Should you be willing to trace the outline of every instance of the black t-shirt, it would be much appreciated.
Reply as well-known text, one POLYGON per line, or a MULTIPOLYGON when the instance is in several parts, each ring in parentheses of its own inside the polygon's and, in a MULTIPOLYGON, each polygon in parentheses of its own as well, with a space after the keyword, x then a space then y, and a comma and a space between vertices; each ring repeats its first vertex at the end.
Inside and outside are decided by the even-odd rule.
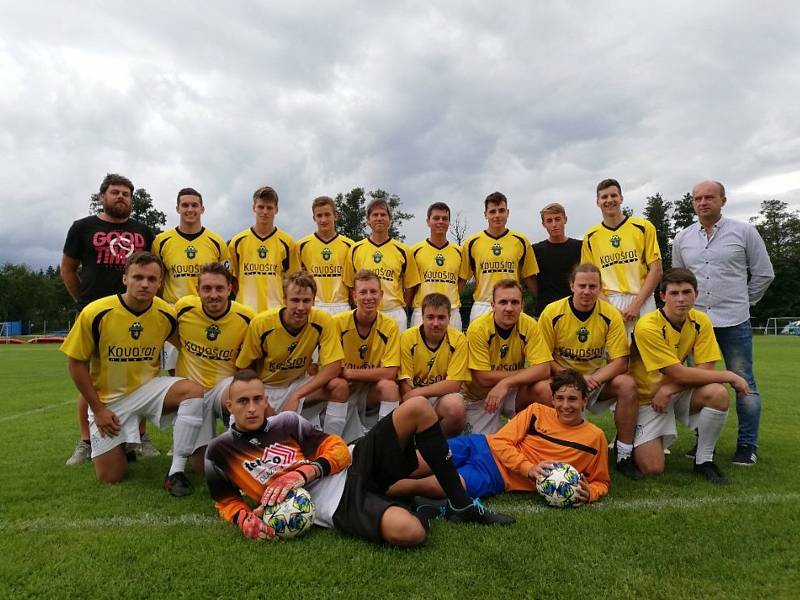
POLYGON ((150 251, 155 235, 146 225, 131 218, 126 223, 114 223, 102 220, 97 216, 89 216, 81 219, 74 221, 68 232, 63 251, 64 255, 80 261, 79 277, 80 283, 79 305, 81 309, 93 300, 126 291, 121 281, 125 262, 132 253, 144 250, 150 251))
POLYGON ((538 289, 539 293, 537 298, 535 314, 539 315, 547 304, 563 298, 571 294, 569 286, 569 275, 572 269, 580 261, 582 241, 569 237, 564 243, 553 243, 548 240, 541 241, 533 245, 534 252, 540 271, 537 275, 538 289))

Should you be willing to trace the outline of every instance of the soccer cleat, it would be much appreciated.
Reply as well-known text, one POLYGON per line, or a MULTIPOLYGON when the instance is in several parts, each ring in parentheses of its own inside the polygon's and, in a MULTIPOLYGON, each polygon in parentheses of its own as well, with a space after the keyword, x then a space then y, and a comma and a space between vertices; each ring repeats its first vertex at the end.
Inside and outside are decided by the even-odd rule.
POLYGON ((732 464, 739 466, 751 466, 757 463, 757 452, 755 446, 745 444, 737 445, 736 451, 732 461, 732 464))
POLYGON ((697 445, 695 444, 692 448, 685 453, 686 458, 694 460, 696 456, 697 445))
POLYGON ((639 469, 635 464, 631 456, 618 461, 617 460, 615 467, 616 471, 628 478, 637 481, 642 480, 643 475, 639 469))
POLYGON ((181 497, 191 495, 193 492, 193 486, 183 472, 177 472, 169 475, 165 478, 163 486, 170 494, 176 497, 181 497))
POLYGON ((445 518, 448 510, 448 500, 431 499, 423 496, 416 496, 412 499, 411 506, 411 511, 421 522, 427 532, 430 528, 430 521, 438 519, 445 518))
POLYGON ((708 461, 703 463, 694 465, 694 472, 703 477, 709 482, 720 485, 728 485, 729 481, 727 479, 713 461, 708 461))
POLYGON ((470 506, 460 509, 455 509, 448 503, 446 515, 447 520, 458 523, 473 523, 485 525, 497 525, 506 526, 515 523, 516 519, 512 516, 501 513, 495 512, 482 504, 480 500, 475 498, 470 506))
POLYGON ((149 458, 156 457, 161 455, 161 453, 155 446, 147 433, 141 434, 141 442, 136 452, 143 458, 149 458))
POLYGON ((92 461, 91 460, 91 447, 89 443, 82 440, 80 440, 76 446, 72 454, 66 462, 65 464, 69 466, 73 466, 92 461))

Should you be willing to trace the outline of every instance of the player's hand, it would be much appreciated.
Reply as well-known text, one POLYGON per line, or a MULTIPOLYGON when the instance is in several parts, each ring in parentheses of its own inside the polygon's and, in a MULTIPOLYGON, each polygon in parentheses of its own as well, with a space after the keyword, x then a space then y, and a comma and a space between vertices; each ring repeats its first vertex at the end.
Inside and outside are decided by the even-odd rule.
POLYGON ((121 427, 118 416, 114 412, 107 408, 104 408, 94 413, 95 423, 102 437, 114 437, 119 434, 121 427))
POLYGON ((750 389, 747 381, 735 373, 731 373, 732 375, 732 380, 730 384, 736 392, 737 396, 744 396, 750 393, 750 389))
POLYGON ((591 375, 584 375, 583 377, 588 387, 589 391, 593 391, 603 384, 597 380, 591 375))
POLYGON ((627 321, 634 321, 639 318, 640 314, 640 305, 635 301, 630 305, 620 311, 624 320, 627 321))
POLYGON ((577 507, 590 502, 590 489, 588 483, 583 475, 580 476, 576 493, 577 495, 577 500, 573 503, 573 507, 577 507))
POLYGON ((237 523, 244 536, 253 540, 258 540, 267 539, 272 540, 276 538, 274 529, 262 521, 260 515, 260 511, 247 511, 243 509, 238 514, 237 523))
POLYGON ((281 409, 281 412, 297 412, 299 407, 300 401, 300 397, 293 394, 289 398, 285 403, 281 409))
POLYGON ((503 401, 508 393, 508 386, 501 381, 494 386, 488 393, 485 399, 484 407, 487 412, 494 413, 498 411, 502 406, 503 401))
POLYGON ((272 506, 279 503, 284 500, 289 491, 302 487, 306 484, 306 478, 297 470, 292 470, 279 475, 268 482, 261 499, 261 506, 272 506))
POLYGON ((659 413, 666 413, 671 397, 669 394, 664 392, 664 386, 662 386, 654 395, 650 403, 653 410, 659 413))
POLYGON ((526 476, 535 483, 541 478, 547 476, 551 472, 554 463, 550 461, 543 461, 530 468, 526 476))
POLYGON ((313 377, 314 376, 319 372, 319 365, 316 363, 310 363, 306 371, 308 375, 313 377))

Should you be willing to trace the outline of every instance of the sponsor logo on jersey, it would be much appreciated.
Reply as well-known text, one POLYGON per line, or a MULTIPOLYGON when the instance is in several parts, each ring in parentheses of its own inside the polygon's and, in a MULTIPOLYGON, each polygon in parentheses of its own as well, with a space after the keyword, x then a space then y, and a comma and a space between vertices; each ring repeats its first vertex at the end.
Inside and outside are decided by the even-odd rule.
POLYGON ((154 360, 160 353, 160 348, 153 346, 142 347, 136 346, 131 347, 114 345, 109 345, 107 349, 107 360, 110 362, 146 362, 154 360))
POLYGON ((445 264, 445 257, 441 254, 437 254, 435 258, 435 261, 437 265, 441 267, 445 264))
POLYGON ((492 252, 495 256, 499 256, 500 255, 502 251, 502 246, 498 243, 494 243, 491 248, 492 252))
POLYGON ((499 260, 497 261, 482 261, 479 263, 481 272, 485 274, 494 273, 504 273, 515 274, 517 266, 515 262, 511 260, 499 260))
POLYGON ((605 356, 605 349, 601 347, 589 348, 572 348, 562 347, 557 350, 559 355, 568 360, 579 361, 589 361, 602 358, 605 356))
POLYGON ((238 354, 238 348, 233 349, 227 348, 207 347, 187 340, 183 340, 183 348, 188 352, 199 358, 225 362, 233 362, 236 358, 238 354))
POLYGON ((383 257, 382 253, 380 251, 376 251, 373 255, 372 257, 375 264, 376 263, 377 264, 381 262, 383 257))
POLYGON ((332 252, 330 248, 326 247, 321 251, 321 255, 324 261, 329 261, 332 255, 332 252))
POLYGON ((577 331, 577 338, 580 343, 584 343, 588 340, 589 336, 589 330, 585 327, 580 327, 577 331))
POLYGON ((211 324, 206 330, 206 336, 209 341, 214 341, 218 338, 221 333, 221 331, 217 324, 211 324))
POLYGON ((172 264, 169 268, 169 274, 172 278, 195 277, 199 276, 200 265, 196 264, 183 265, 179 264, 172 264))
POLYGON ((188 259, 192 260, 196 258, 197 254, 197 250, 194 246, 190 245, 184 250, 188 259))
POLYGON ((500 348, 500 358, 503 359, 505 358, 509 350, 509 346, 506 344, 502 344, 500 348))
POLYGON ((368 348, 367 344, 361 344, 358 349, 360 359, 364 361, 366 354, 368 350, 368 348))
POLYGON ((422 274, 424 283, 443 283, 456 284, 456 276, 454 273, 442 270, 425 270, 422 274))
POLYGON ((267 248, 263 245, 261 245, 257 250, 257 251, 259 258, 264 259, 267 257, 268 252, 267 248))
POLYGON ((613 235, 610 239, 610 241, 611 245, 615 248, 619 248, 621 243, 621 238, 617 235, 613 235))
POLYGON ((277 265, 270 263, 243 263, 242 268, 244 275, 277 275, 277 265))
POLYGON ((130 326, 129 331, 132 339, 137 340, 139 339, 144 330, 141 324, 137 321, 130 326))
POLYGON ((638 252, 634 249, 630 250, 625 250, 603 255, 600 256, 601 267, 606 268, 618 264, 625 264, 634 262, 638 262, 638 252))
POLYGON ((276 443, 265 448, 261 458, 255 459, 247 459, 242 462, 243 469, 252 477, 261 484, 265 484, 273 474, 282 468, 294 462, 297 453, 294 448, 282 444, 276 443))

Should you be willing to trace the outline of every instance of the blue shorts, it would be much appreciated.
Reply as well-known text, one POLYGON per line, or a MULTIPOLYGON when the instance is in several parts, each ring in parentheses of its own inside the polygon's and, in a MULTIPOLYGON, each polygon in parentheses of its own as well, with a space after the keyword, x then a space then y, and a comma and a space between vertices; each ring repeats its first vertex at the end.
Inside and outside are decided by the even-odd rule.
POLYGON ((448 440, 453 460, 459 474, 464 480, 467 493, 474 498, 481 498, 495 495, 504 491, 505 484, 495 461, 490 451, 486 436, 481 434, 471 434, 456 437, 448 440))

